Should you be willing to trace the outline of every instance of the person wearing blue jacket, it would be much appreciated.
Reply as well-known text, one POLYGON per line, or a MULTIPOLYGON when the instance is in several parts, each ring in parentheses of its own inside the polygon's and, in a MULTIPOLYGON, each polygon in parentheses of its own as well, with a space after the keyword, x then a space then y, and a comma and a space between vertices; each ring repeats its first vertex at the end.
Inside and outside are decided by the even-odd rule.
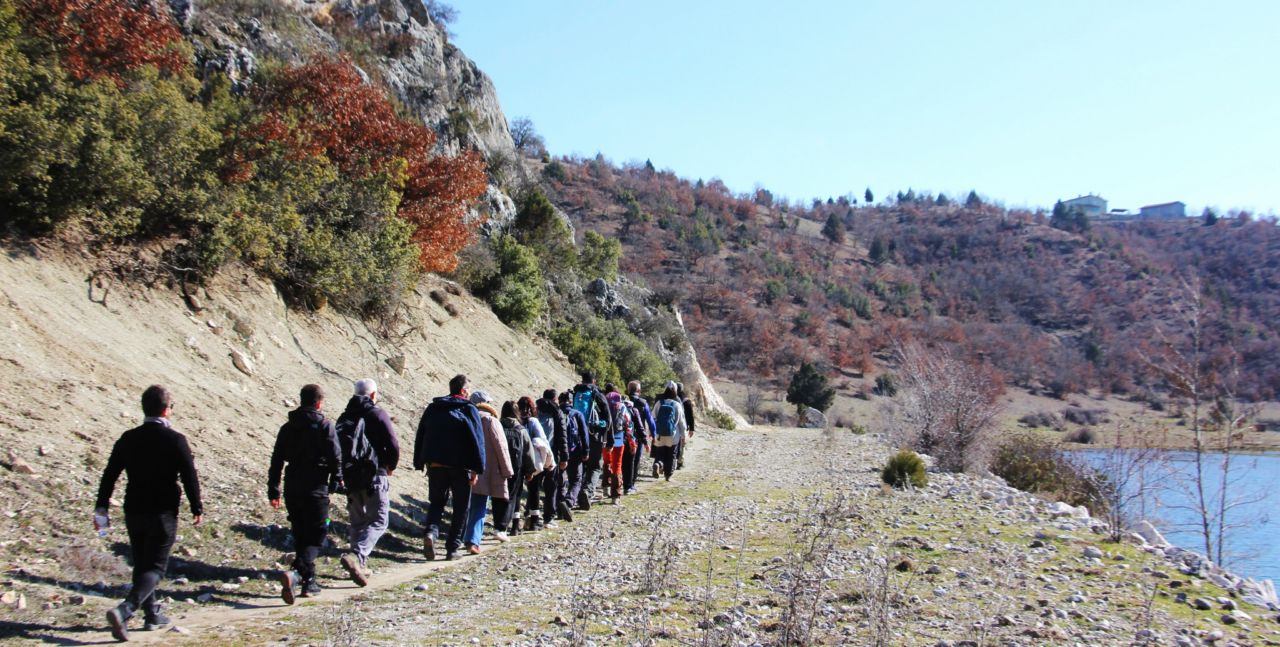
MULTIPOLYGON (((590 454, 590 443, 588 426, 584 415, 572 407, 573 395, 569 390, 560 394, 558 398, 559 405, 566 418, 568 462, 565 472, 566 486, 565 501, 571 506, 578 501, 583 488, 584 478, 583 466, 590 454)), ((565 520, 572 521, 571 511, 565 520)))
POLYGON ((460 374, 451 379, 449 385, 450 395, 434 399, 426 408, 418 426, 415 442, 414 465, 416 470, 427 470, 429 503, 424 540, 424 554, 427 560, 434 560, 446 503, 452 499, 453 511, 445 546, 447 559, 451 560, 460 546, 462 533, 467 521, 472 488, 485 467, 485 447, 479 411, 469 400, 468 379, 460 374))

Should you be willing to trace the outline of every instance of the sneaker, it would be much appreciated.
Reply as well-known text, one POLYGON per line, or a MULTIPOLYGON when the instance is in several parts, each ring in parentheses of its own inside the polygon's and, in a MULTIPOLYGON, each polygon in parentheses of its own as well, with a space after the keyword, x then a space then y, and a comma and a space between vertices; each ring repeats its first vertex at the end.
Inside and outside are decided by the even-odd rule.
POLYGON ((354 553, 345 553, 340 560, 341 565, 347 572, 352 581, 361 587, 367 586, 368 580, 358 556, 354 553))
POLYGON ((124 642, 129 641, 129 635, 127 627, 127 622, 131 615, 127 607, 123 604, 113 608, 106 613, 106 618, 109 625, 111 634, 117 641, 124 642))
POLYGON ((165 626, 171 624, 171 619, 163 614, 158 604, 145 614, 143 631, 154 631, 160 629, 165 626))
POLYGON ((558 527, 558 523, 554 521, 548 520, 543 526, 544 528, 549 529, 553 529, 558 527))
POLYGON ((616 496, 615 496, 611 498, 611 501, 614 506, 620 505, 619 502, 620 497, 616 496))
POLYGON ((429 528, 424 537, 424 556, 428 561, 432 561, 436 558, 435 549, 435 544, 438 539, 438 529, 434 527, 429 528))
POLYGON ((295 600, 295 588, 299 585, 300 576, 293 570, 281 572, 279 578, 281 585, 281 599, 288 605, 294 604, 295 600))
POLYGON ((500 543, 505 543, 510 540, 508 534, 505 532, 499 531, 495 531, 493 534, 494 539, 500 543))
POLYGON ((583 511, 590 511, 590 498, 587 494, 583 493, 578 496, 578 508, 583 511))
POLYGON ((472 555, 478 555, 481 553, 481 549, 479 545, 472 544, 467 546, 467 552, 472 555))
POLYGON ((659 477, 660 467, 656 460, 652 467, 652 478, 656 479, 659 477))
POLYGON ((635 487, 630 487, 625 490, 624 494, 627 495, 634 495, 637 491, 635 487))
POLYGON ((304 584, 302 588, 301 597, 309 598, 318 596, 322 590, 317 581, 313 578, 304 584))

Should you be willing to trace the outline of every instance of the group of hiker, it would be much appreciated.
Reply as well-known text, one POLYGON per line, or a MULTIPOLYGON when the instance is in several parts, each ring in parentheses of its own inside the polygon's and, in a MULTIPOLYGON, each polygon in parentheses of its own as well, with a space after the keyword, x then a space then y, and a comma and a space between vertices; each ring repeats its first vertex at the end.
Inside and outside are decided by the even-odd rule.
MULTIPOLYGON (((449 395, 436 398, 424 410, 416 431, 413 468, 428 473, 428 506, 423 545, 425 559, 435 560, 442 546, 445 560, 454 560, 460 550, 479 555, 485 521, 491 512, 492 538, 504 544, 512 535, 573 521, 573 511, 588 511, 596 498, 614 503, 634 491, 645 453, 652 457, 652 477, 669 479, 683 464, 683 451, 694 432, 693 407, 680 384, 668 381, 651 405, 638 381, 629 382, 623 394, 612 383, 599 387, 589 371, 572 390, 546 389, 539 400, 527 395, 499 403, 483 390, 472 390, 466 376, 458 375, 449 381, 449 395), (449 525, 443 525, 446 505, 452 509, 449 525)), ((295 549, 292 565, 280 574, 281 598, 287 603, 321 593, 314 566, 329 530, 330 494, 346 494, 350 545, 339 561, 351 580, 363 588, 370 580, 369 555, 389 526, 390 479, 400 464, 400 444, 392 419, 378 403, 378 387, 374 379, 360 379, 343 412, 332 421, 325 414, 325 393, 317 384, 302 387, 298 404, 276 436, 267 475, 267 498, 272 508, 286 508, 295 549)), ((146 631, 170 624, 155 596, 176 537, 180 495, 185 492, 197 527, 202 522, 203 506, 194 459, 185 436, 170 427, 171 394, 164 386, 152 385, 142 393, 143 425, 125 432, 115 444, 102 477, 94 511, 94 527, 104 534, 111 521, 107 510, 120 473, 128 474, 123 509, 133 560, 132 586, 125 600, 106 613, 113 637, 127 642, 129 620, 141 610, 146 631)))

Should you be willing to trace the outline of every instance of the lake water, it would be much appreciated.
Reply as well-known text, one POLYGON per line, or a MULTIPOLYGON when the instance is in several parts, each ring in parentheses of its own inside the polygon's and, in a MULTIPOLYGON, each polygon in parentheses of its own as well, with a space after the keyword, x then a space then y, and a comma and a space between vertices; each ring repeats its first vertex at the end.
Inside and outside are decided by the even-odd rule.
MULTIPOLYGON (((1280 454, 1232 454, 1227 491, 1229 500, 1252 500, 1227 514, 1227 524, 1245 524, 1240 527, 1227 530, 1224 551, 1224 566, 1237 575, 1280 582, 1280 495, 1280 454)), ((1149 465, 1142 479, 1134 479, 1130 488, 1138 492, 1138 480, 1144 482, 1151 493, 1142 503, 1132 503, 1127 507, 1136 512, 1145 512, 1144 516, 1159 528, 1171 543, 1201 553, 1205 552, 1202 536, 1195 528, 1199 523, 1199 515, 1188 508, 1197 497, 1192 494, 1195 470, 1194 453, 1182 451, 1165 451, 1160 459, 1149 465)), ((1207 495, 1215 502, 1221 490, 1222 455, 1210 454, 1204 459, 1207 495)), ((1088 462, 1097 468, 1108 464, 1108 450, 1083 450, 1088 462)))

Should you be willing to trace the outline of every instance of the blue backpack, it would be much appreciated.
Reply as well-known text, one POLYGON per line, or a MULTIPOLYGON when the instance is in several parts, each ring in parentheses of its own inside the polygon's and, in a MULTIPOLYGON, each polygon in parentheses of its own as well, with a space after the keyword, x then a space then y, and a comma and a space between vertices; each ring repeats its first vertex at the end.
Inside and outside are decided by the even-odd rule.
POLYGON ((681 405, 674 400, 666 399, 659 402, 655 415, 656 429, 656 436, 667 438, 675 436, 677 429, 677 421, 679 418, 679 408, 681 405))
POLYGON ((587 421, 588 429, 593 432, 597 432, 605 426, 601 421, 601 416, 595 401, 594 389, 587 389, 584 391, 574 391, 573 408, 583 414, 585 420, 587 421))

